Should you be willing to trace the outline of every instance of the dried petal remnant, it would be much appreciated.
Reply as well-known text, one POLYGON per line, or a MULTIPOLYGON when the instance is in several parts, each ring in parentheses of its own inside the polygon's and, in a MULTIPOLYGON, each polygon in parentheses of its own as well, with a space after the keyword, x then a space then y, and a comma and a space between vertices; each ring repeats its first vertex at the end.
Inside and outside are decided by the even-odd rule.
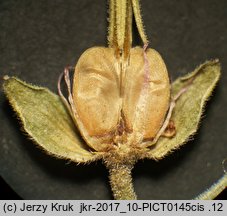
POLYGON ((73 84, 73 98, 77 115, 78 126, 82 125, 81 133, 92 147, 97 150, 103 145, 113 144, 116 134, 120 134, 126 136, 125 142, 137 144, 141 143, 145 139, 151 139, 155 137, 162 124, 169 106, 170 88, 168 75, 166 67, 160 55, 154 49, 148 49, 146 54, 142 48, 137 47, 130 49, 129 61, 121 61, 115 57, 113 48, 96 47, 88 50, 81 56, 76 66, 73 84))

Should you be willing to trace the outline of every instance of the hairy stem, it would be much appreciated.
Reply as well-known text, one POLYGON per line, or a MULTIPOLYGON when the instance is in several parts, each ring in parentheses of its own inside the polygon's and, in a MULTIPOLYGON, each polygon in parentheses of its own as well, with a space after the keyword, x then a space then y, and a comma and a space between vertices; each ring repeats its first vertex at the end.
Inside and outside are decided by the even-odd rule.
POLYGON ((109 176, 111 188, 114 196, 114 199, 119 200, 133 200, 137 199, 137 197, 134 191, 134 188, 132 182, 131 169, 132 171, 133 166, 129 165, 125 165, 119 164, 121 165, 112 166, 114 167, 109 168, 109 176))
POLYGON ((109 47, 114 48, 118 57, 120 56, 124 56, 124 60, 127 60, 128 58, 132 42, 132 19, 134 13, 135 20, 137 29, 141 38, 142 42, 146 45, 148 44, 148 41, 143 24, 142 16, 141 13, 139 0, 109 0, 109 19, 108 36, 107 38, 109 47))
POLYGON ((215 199, 227 186, 227 174, 224 174, 220 180, 214 184, 208 189, 195 198, 193 199, 198 200, 208 200, 215 199))
POLYGON ((137 27, 139 33, 144 45, 149 43, 148 42, 148 41, 145 31, 143 24, 143 22, 141 12, 139 0, 131 0, 132 2, 133 11, 137 27))
POLYGON ((129 51, 131 47, 132 38, 132 34, 131 30, 132 26, 132 9, 131 0, 109 0, 109 18, 108 39, 108 46, 115 49, 116 56, 119 57, 123 55, 125 59, 127 59, 129 51))

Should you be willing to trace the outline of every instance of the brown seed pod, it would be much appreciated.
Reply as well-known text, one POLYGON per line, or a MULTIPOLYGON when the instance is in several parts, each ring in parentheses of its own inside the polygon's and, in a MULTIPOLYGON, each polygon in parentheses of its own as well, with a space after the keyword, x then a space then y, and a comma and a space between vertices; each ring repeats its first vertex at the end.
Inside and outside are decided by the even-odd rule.
POLYGON ((159 53, 151 48, 146 51, 139 47, 131 49, 128 61, 122 62, 115 57, 113 48, 98 47, 87 49, 80 58, 76 66, 73 82, 73 90, 72 95, 74 104, 75 116, 76 121, 81 133, 89 145, 96 150, 101 151, 111 148, 111 145, 126 144, 140 145, 143 141, 153 139, 162 125, 169 106, 170 90, 170 85, 167 70, 164 62, 159 53))

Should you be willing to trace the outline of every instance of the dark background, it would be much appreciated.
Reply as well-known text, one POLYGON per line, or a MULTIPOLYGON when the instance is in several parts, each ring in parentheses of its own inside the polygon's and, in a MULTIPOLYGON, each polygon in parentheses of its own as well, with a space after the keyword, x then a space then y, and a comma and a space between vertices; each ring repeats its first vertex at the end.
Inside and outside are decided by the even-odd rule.
MULTIPOLYGON (((172 80, 192 70, 198 65, 208 59, 219 58, 222 64, 222 77, 211 99, 207 104, 200 128, 193 141, 188 142, 184 147, 159 162, 149 160, 139 161, 133 171, 134 184, 139 199, 190 199, 196 196, 218 180, 224 173, 222 163, 227 157, 226 140, 227 128, 226 124, 227 90, 226 86, 227 80, 227 4, 226 0, 169 1, 142 0, 143 17, 150 43, 150 47, 154 48, 160 52, 165 61, 172 80)), ((6 74, 16 76, 28 82, 38 85, 47 87, 55 92, 58 76, 66 65, 74 65, 83 51, 92 46, 106 46, 107 4, 106 0, 19 0, 0 0, 0 77, 6 74)), ((112 198, 108 180, 108 173, 101 161, 87 165, 76 165, 63 160, 59 160, 49 156, 35 146, 20 130, 20 126, 1 90, 0 95, 0 155, 1 187, 0 194, 2 199, 15 199, 19 198, 28 199, 108 199, 112 198)), ((135 44, 141 44, 135 31, 135 44)), ((219 198, 224 199, 224 192, 219 198)))

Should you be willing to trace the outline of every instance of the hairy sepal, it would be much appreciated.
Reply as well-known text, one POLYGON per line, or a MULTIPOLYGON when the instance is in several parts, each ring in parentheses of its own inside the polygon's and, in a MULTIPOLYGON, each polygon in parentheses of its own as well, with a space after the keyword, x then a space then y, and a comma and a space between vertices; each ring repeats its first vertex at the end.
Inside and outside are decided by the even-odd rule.
POLYGON ((5 93, 11 105, 18 116, 22 124, 24 129, 34 141, 48 153, 57 157, 67 159, 75 162, 82 163, 89 162, 98 159, 102 155, 89 151, 88 147, 80 137, 77 130, 74 125, 71 118, 59 97, 47 89, 28 84, 15 77, 6 77, 3 87, 5 93))
POLYGON ((183 95, 176 101, 176 105, 173 112, 171 119, 174 123, 176 128, 176 135, 172 138, 160 137, 156 144, 150 148, 148 148, 146 153, 141 157, 146 158, 151 158, 157 160, 161 159, 173 151, 177 149, 185 143, 194 135, 198 128, 203 112, 207 100, 208 100, 220 77, 220 72, 221 68, 218 60, 212 60, 206 62, 198 67, 192 72, 183 77, 178 78, 172 85, 172 98, 177 95, 180 90, 184 88, 188 88, 183 95))

